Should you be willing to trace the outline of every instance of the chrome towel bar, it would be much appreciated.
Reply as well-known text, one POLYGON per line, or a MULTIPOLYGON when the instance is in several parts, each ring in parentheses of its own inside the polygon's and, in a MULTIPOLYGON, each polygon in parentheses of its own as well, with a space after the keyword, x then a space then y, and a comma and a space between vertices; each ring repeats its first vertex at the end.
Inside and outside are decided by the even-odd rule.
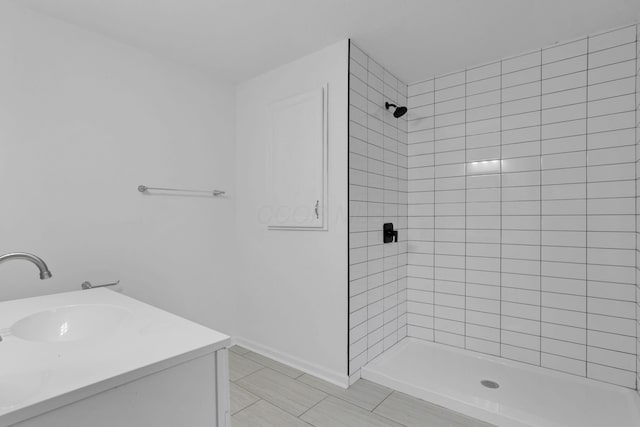
POLYGON ((221 196, 227 193, 224 191, 213 189, 215 190, 202 190, 180 189, 172 188, 154 187, 150 187, 143 185, 138 185, 138 192, 144 193, 150 190, 154 190, 174 192, 183 192, 205 194, 210 194, 214 196, 221 196))

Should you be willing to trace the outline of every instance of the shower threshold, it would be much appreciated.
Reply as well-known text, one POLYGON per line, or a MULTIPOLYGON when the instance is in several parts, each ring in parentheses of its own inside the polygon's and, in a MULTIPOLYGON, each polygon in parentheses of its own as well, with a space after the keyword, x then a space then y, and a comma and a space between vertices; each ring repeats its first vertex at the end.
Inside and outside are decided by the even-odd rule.
POLYGON ((412 338, 406 338, 362 368, 361 374, 363 378, 467 415, 499 426, 590 427, 614 426, 619 427, 640 427, 640 396, 634 390, 534 366, 412 338))

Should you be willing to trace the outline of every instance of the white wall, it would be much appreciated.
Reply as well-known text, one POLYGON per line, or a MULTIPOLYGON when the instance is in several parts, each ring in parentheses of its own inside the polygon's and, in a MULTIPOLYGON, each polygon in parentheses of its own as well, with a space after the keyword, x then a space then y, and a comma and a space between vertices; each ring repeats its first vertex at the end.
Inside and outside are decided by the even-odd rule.
POLYGON ((347 384, 347 188, 347 41, 343 41, 244 83, 237 88, 237 145, 236 150, 237 174, 237 243, 242 249, 239 253, 238 284, 237 336, 246 344, 337 383, 347 384), (269 135, 270 103, 319 87, 328 82, 329 116, 329 199, 329 231, 268 231, 266 222, 260 219, 261 209, 268 205, 266 193, 266 151, 269 135))
POLYGON ((84 279, 97 283, 120 279, 127 294, 222 331, 230 332, 233 309, 232 291, 234 234, 234 87, 143 52, 0 1, 0 192, 3 201, 0 211, 0 252, 27 251, 43 256, 53 274, 52 280, 40 281, 34 266, 22 261, 0 265, 0 300, 10 299, 78 289, 84 279), (220 189, 228 191, 231 198, 146 196, 136 192, 137 184, 220 189))

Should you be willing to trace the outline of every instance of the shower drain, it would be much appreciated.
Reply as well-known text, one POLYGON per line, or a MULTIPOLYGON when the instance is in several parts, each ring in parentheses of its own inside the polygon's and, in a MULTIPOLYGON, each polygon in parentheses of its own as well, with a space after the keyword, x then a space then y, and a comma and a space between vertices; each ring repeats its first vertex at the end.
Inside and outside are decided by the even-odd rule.
POLYGON ((496 389, 500 386, 497 382, 489 380, 483 380, 479 383, 485 387, 492 389, 496 389))

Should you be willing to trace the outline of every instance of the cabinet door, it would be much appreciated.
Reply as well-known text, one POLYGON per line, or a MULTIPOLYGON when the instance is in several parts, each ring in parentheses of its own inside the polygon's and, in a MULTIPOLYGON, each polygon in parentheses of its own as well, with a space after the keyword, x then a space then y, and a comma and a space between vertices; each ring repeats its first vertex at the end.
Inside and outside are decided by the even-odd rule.
POLYGON ((272 131, 269 153, 268 176, 270 199, 269 229, 326 229, 326 223, 327 135, 326 86, 280 101, 272 105, 271 127, 272 131))

